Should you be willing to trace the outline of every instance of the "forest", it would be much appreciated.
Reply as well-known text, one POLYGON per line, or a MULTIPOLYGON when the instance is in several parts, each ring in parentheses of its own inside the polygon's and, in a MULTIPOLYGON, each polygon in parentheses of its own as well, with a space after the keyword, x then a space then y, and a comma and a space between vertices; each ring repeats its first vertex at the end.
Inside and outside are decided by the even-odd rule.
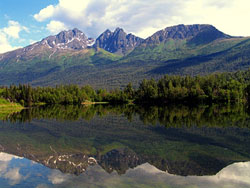
POLYGON ((108 91, 104 89, 95 90, 89 85, 84 86, 72 85, 59 85, 55 87, 33 87, 29 85, 23 84, 6 86, 2 86, 0 91, 0 96, 11 102, 17 102, 24 106, 30 106, 42 104, 81 104, 87 101, 90 102, 107 102, 111 104, 124 104, 128 103, 143 104, 162 104, 181 103, 195 105, 193 104, 232 103, 247 103, 250 99, 250 70, 246 71, 240 71, 233 73, 220 73, 203 76, 172 76, 166 75, 157 81, 153 79, 147 80, 145 79, 140 83, 138 87, 134 87, 130 82, 127 86, 121 89, 117 89, 108 91))

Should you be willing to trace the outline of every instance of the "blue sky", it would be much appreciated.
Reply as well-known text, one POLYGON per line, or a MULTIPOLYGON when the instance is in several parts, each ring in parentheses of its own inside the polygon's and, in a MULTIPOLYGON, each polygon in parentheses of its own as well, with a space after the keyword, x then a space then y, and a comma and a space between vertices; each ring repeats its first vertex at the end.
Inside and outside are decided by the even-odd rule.
MULTIPOLYGON (((36 21, 33 15, 38 12, 45 7, 51 4, 55 4, 59 1, 53 0, 0 0, 0 31, 11 26, 11 22, 13 26, 15 22, 18 27, 17 23, 21 26, 28 29, 23 29, 21 28, 19 34, 18 32, 19 37, 13 37, 6 35, 7 41, 9 43, 9 47, 5 48, 3 45, 3 51, 13 48, 26 46, 33 42, 33 41, 37 41, 47 35, 50 35, 50 33, 44 26, 47 22, 41 23, 36 21)), ((1 52, 1 47, 0 48, 0 54, 1 52)), ((1 41, 0 44, 1 45, 1 41)))
POLYGON ((112 30, 118 27, 122 27, 129 33, 131 32, 141 37, 146 38, 155 32, 168 26, 180 24, 209 24, 213 25, 222 31, 228 34, 238 36, 250 36, 250 25, 248 24, 250 19, 250 13, 249 9, 250 5, 250 0, 0 0, 0 54, 19 47, 23 47, 50 35, 56 34, 61 31, 76 28, 80 28, 88 37, 96 37, 101 33, 108 28, 112 30))

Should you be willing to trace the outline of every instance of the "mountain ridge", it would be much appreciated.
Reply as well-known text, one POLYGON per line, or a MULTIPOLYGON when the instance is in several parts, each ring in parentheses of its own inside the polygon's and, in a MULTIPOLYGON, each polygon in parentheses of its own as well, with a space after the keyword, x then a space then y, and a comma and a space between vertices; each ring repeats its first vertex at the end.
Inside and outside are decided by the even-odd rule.
MULTIPOLYGON (((83 32, 76 28, 69 30, 62 31, 55 35, 52 35, 44 38, 40 41, 34 43, 25 47, 10 51, 0 54, 1 55, 29 47, 33 47, 38 44, 46 45, 50 48, 56 48, 66 49, 65 44, 70 44, 66 47, 78 50, 83 49, 87 47, 93 47, 97 48, 98 47, 110 52, 115 53, 120 48, 113 50, 108 50, 103 43, 106 40, 108 40, 107 35, 114 35, 110 37, 114 40, 120 40, 114 37, 120 34, 125 35, 125 39, 126 38, 132 40, 132 44, 128 44, 135 47, 141 44, 150 43, 155 43, 160 44, 158 43, 164 42, 169 39, 186 39, 197 35, 199 31, 211 29, 217 32, 217 34, 221 34, 215 39, 224 38, 232 38, 232 36, 225 34, 217 29, 213 26, 208 24, 198 24, 188 25, 180 24, 178 25, 172 26, 158 31, 153 34, 145 39, 143 39, 130 33, 128 34, 121 28, 117 27, 113 32, 108 29, 99 35, 96 39, 92 38, 88 38, 83 32), (81 45, 78 43, 71 43, 76 41, 84 43, 81 45), (104 35, 105 39, 101 39, 104 35)), ((115 43, 112 40, 111 43, 115 43)))
MULTIPOLYGON (((206 42, 211 42, 214 40, 218 39, 233 38, 229 35, 227 35, 222 32, 218 30, 213 26, 208 24, 201 24, 185 25, 181 24, 176 26, 166 27, 165 29, 158 31, 151 36, 146 39, 145 39, 143 43, 158 44, 162 42, 166 42, 168 39, 181 40, 188 39, 186 40, 191 40, 195 37, 202 37, 202 35, 213 35, 208 37, 211 40, 206 42)), ((193 39, 193 41, 196 40, 198 39, 193 39)))
POLYGON ((234 37, 217 30, 214 26, 206 24, 195 24, 193 25, 178 25, 166 28, 157 32, 145 39, 142 39, 132 34, 127 34, 122 28, 116 28, 113 32, 108 29, 101 34, 97 39, 88 38, 81 30, 75 29, 67 31, 63 31, 56 35, 47 37, 40 41, 26 47, 2 54, 0 54, 0 84, 7 84, 29 83, 33 85, 45 85, 68 84, 72 83, 81 85, 90 84, 97 88, 109 88, 124 87, 129 81, 136 85, 144 78, 153 78, 157 79, 165 74, 191 75, 204 74, 229 71, 246 70, 250 65, 250 42, 248 37, 234 37))

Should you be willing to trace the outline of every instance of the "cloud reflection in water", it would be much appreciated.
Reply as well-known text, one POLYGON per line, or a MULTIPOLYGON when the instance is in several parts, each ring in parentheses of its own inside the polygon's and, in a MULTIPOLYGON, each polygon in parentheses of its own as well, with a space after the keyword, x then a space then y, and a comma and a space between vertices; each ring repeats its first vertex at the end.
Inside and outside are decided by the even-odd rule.
POLYGON ((178 185, 178 187, 191 187, 208 188, 212 187, 229 188, 239 187, 246 188, 250 187, 250 162, 245 162, 235 163, 221 170, 220 172, 213 176, 188 176, 186 177, 174 175, 159 170, 148 163, 143 164, 133 169, 129 169, 125 175, 119 175, 115 172, 109 174, 98 165, 89 167, 86 172, 78 176, 68 174, 64 174, 58 170, 52 170, 37 163, 34 163, 24 158, 20 158, 15 156, 4 153, 0 153, 0 184, 7 180, 9 187, 16 185, 23 187, 29 182, 36 181, 37 185, 35 187, 39 188, 52 187, 86 187, 90 186, 97 187, 101 186, 104 187, 121 187, 127 185, 127 186, 138 187, 146 185, 149 187, 165 187, 178 185), (30 169, 31 176, 21 173, 30 169), (38 170, 42 174, 37 174, 37 168, 46 170, 38 170))

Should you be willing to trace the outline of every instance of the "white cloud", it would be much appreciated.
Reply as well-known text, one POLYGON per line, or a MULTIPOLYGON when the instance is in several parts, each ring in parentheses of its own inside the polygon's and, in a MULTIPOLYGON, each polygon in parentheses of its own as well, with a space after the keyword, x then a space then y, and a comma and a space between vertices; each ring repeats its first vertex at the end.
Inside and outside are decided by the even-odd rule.
POLYGON ((30 39, 29 42, 30 46, 31 45, 37 42, 38 41, 34 40, 30 39))
POLYGON ((250 185, 250 170, 249 172, 250 166, 250 162, 238 162, 240 163, 236 163, 227 167, 221 171, 215 176, 219 177, 215 180, 219 181, 223 179, 223 180, 228 181, 241 182, 250 185))
POLYGON ((34 15, 34 18, 38 21, 43 21, 48 20, 59 21, 62 23, 64 23, 67 28, 72 28, 77 27, 85 32, 90 36, 96 37, 107 28, 113 29, 116 27, 122 27, 131 32, 144 34, 142 30, 147 30, 153 28, 153 32, 165 25, 166 20, 172 19, 165 13, 168 12, 170 13, 175 11, 178 12, 175 8, 178 3, 178 0, 168 0, 167 2, 164 0, 160 0, 152 2, 152 0, 136 0, 132 1, 124 0, 59 0, 58 5, 51 5, 43 9, 37 14, 34 15))
POLYGON ((223 0, 219 1, 213 0, 208 1, 196 0, 187 0, 184 4, 185 9, 184 10, 183 15, 185 15, 184 23, 206 23, 214 25, 219 29, 228 34, 233 35, 240 36, 238 35, 246 36, 250 36, 250 25, 246 24, 250 17, 250 13, 248 9, 250 5, 250 1, 246 0, 226 0, 228 1, 223 0))
POLYGON ((23 177, 19 172, 20 169, 18 168, 14 168, 9 170, 7 170, 9 171, 5 173, 4 178, 8 179, 10 181, 10 185, 14 185, 19 183, 22 179, 23 177))
POLYGON ((66 25, 63 23, 59 21, 56 21, 52 20, 48 25, 47 23, 47 27, 46 27, 48 31, 49 29, 50 33, 55 34, 59 33, 60 31, 68 29, 66 25))
POLYGON ((39 14, 35 14, 34 17, 36 20, 41 22, 51 17, 52 15, 53 17, 54 12, 54 8, 51 4, 50 6, 48 6, 40 11, 39 14))
POLYGON ((72 177, 68 174, 64 174, 57 170, 52 170, 52 173, 48 176, 48 180, 53 184, 60 184, 66 181, 72 177))
POLYGON ((15 46, 11 46, 5 33, 4 33, 0 31, 0 54, 8 51, 14 50, 18 48, 20 47, 15 46))
POLYGON ((6 153, 0 152, 0 161, 9 161, 13 159, 23 159, 23 157, 20 157, 6 153))
POLYGON ((72 28, 77 27, 90 36, 95 37, 108 28, 113 29, 116 27, 122 27, 128 31, 144 37, 148 36, 158 30, 169 26, 183 23, 184 24, 190 24, 203 23, 215 25, 216 27, 229 34, 236 35, 250 35, 250 25, 247 24, 250 17, 250 11, 248 10, 250 6, 250 0, 212 0, 208 1, 200 0, 135 0, 131 1, 127 0, 59 0, 58 5, 49 5, 33 16, 36 20, 41 22, 47 20, 59 21, 64 24, 66 28, 72 28))
POLYGON ((12 46, 10 43, 10 40, 14 40, 20 42, 24 41, 22 40, 19 35, 21 31, 24 31, 28 33, 30 32, 28 28, 15 21, 11 20, 9 21, 8 22, 8 26, 1 29, 0 27, 0 53, 3 53, 9 51, 14 50, 20 47, 16 46, 12 46))
POLYGON ((28 28, 25 27, 21 25, 18 22, 11 20, 8 23, 8 27, 6 27, 2 29, 5 34, 9 37, 11 37, 15 39, 18 39, 19 37, 19 33, 23 30, 27 32, 29 32, 28 28))
POLYGON ((0 177, 3 178, 8 179, 10 185, 14 185, 19 183, 23 178, 23 176, 19 173, 20 169, 21 168, 10 168, 10 161, 14 159, 22 159, 21 157, 17 157, 17 156, 1 152, 0 153, 0 177))
POLYGON ((6 173, 8 166, 8 160, 7 162, 5 161, 0 161, 0 177, 1 177, 6 173))

